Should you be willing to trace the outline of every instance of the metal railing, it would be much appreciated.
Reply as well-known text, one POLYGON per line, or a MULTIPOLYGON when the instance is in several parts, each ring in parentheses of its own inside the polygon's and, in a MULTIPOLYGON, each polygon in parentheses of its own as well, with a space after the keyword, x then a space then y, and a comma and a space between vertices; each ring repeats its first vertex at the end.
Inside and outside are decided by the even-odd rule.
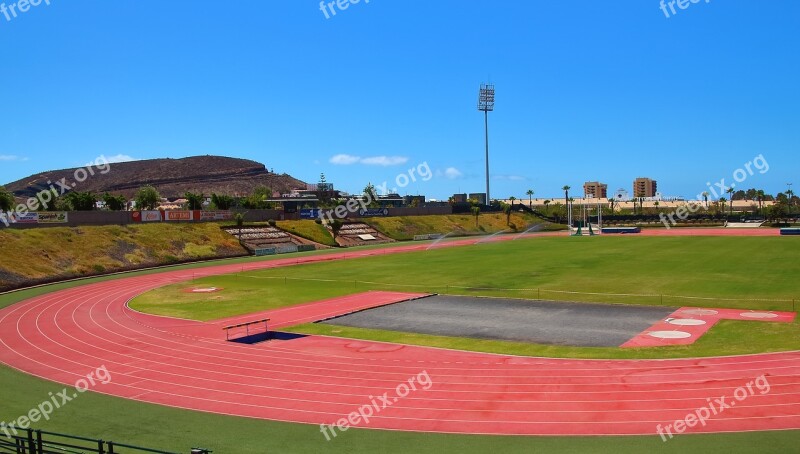
MULTIPOLYGON (((161 454, 179 454, 174 452, 159 450, 103 440, 31 429, 27 429, 23 432, 15 430, 13 435, 6 437, 0 436, 0 453, 21 454, 136 454, 140 453, 161 454)), ((208 454, 213 451, 200 448, 192 448, 191 454, 208 454)))

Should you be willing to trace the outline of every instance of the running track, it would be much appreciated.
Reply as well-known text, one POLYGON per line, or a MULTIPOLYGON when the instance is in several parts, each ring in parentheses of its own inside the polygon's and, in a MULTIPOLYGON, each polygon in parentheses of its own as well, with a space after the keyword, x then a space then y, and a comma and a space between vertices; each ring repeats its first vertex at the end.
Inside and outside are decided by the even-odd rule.
MULTIPOLYGON (((203 276, 329 260, 425 249, 423 244, 377 250, 257 262, 244 265, 223 265, 194 270, 180 270, 86 285, 29 299, 0 311, 0 362, 27 373, 69 386, 104 364, 111 373, 112 382, 92 388, 96 392, 151 403, 214 413, 302 423, 331 424, 372 401, 372 396, 394 396, 396 387, 426 370, 434 385, 427 391, 420 389, 377 413, 364 428, 457 433, 563 435, 655 434, 656 424, 668 425, 723 395, 731 405, 735 390, 765 373, 771 388, 767 394, 757 392, 689 432, 715 432, 800 429, 800 352, 699 359, 626 361, 522 358, 316 336, 252 345, 229 344, 217 325, 140 314, 126 307, 128 300, 150 289, 203 276)), ((475 244, 472 239, 442 243, 442 247, 475 244)))

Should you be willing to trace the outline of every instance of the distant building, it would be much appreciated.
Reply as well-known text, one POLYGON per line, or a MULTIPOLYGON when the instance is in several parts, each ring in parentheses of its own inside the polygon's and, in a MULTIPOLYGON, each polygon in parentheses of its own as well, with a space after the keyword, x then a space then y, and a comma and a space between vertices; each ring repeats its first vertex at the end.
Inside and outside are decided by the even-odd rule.
POLYGON ((633 185, 633 197, 639 198, 642 197, 648 198, 655 197, 657 193, 657 182, 649 178, 635 178, 633 185))
POLYGON ((482 205, 486 205, 487 202, 485 193, 470 193, 469 195, 469 199, 473 199, 478 201, 478 203, 482 205))
POLYGON ((465 193, 461 193, 459 194, 454 194, 452 197, 452 201, 455 203, 465 203, 468 201, 467 194, 465 193))
POLYGON ((596 182, 586 182, 584 185, 584 196, 587 198, 607 198, 607 189, 609 185, 594 181, 596 182))
POLYGON ((620 201, 626 201, 630 200, 630 197, 628 191, 623 188, 620 188, 614 192, 614 199, 620 201))

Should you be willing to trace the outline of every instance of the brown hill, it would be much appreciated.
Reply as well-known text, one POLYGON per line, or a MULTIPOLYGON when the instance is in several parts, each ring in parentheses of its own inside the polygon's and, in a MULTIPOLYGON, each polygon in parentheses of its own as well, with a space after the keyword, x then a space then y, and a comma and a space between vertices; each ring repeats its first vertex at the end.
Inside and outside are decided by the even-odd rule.
POLYGON ((287 174, 277 174, 269 172, 263 164, 249 160, 216 156, 198 156, 179 159, 153 159, 112 164, 92 168, 93 176, 77 168, 49 171, 33 175, 8 184, 6 188, 19 198, 33 197, 37 193, 49 186, 49 182, 59 188, 55 182, 64 180, 73 189, 79 191, 90 191, 99 195, 105 192, 122 195, 131 198, 140 187, 150 184, 157 188, 162 196, 170 198, 181 197, 188 191, 208 195, 212 193, 232 195, 249 195, 257 186, 266 186, 275 191, 285 192, 291 189, 305 187, 305 183, 287 174))

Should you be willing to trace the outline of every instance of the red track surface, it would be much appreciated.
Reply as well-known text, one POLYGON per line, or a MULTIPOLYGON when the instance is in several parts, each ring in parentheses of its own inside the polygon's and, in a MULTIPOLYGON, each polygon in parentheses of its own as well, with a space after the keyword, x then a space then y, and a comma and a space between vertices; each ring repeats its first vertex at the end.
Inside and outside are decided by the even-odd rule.
MULTIPOLYGON (((141 314, 128 309, 125 302, 147 290, 196 277, 340 258, 345 254, 338 254, 166 272, 82 286, 30 299, 0 311, 0 361, 21 371, 68 385, 103 365, 111 372, 112 382, 94 387, 94 391, 130 399, 207 412, 304 423, 330 424, 372 402, 372 396, 393 395, 396 387, 426 370, 434 385, 427 391, 420 389, 377 413, 364 428, 464 433, 568 435, 623 434, 654 434, 657 424, 667 425, 708 404, 707 398, 732 397, 735 389, 765 374, 771 386, 768 394, 757 393, 708 421, 706 426, 689 429, 694 432, 714 432, 800 428, 800 352, 683 360, 605 361, 546 359, 483 354, 315 336, 288 341, 273 341, 253 346, 224 342, 221 331, 209 336, 200 323, 141 314)), ((373 255, 426 248, 416 245, 346 255, 373 255)), ((475 243, 464 239, 449 245, 475 243)))

